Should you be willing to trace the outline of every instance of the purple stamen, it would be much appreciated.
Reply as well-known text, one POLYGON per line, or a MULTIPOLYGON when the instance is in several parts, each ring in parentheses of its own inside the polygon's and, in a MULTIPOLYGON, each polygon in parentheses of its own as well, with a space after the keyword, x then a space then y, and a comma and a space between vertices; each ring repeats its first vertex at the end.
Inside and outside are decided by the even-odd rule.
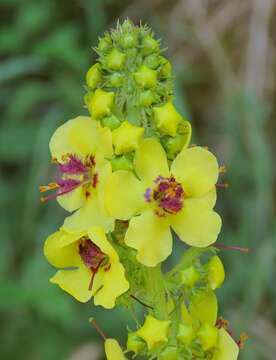
POLYGON ((161 177, 163 176, 159 176, 153 181, 157 186, 153 189, 147 189, 144 195, 146 201, 151 201, 151 199, 155 200, 159 208, 155 213, 159 216, 165 216, 166 213, 175 214, 181 210, 183 206, 184 195, 184 191, 181 184, 177 182, 173 176, 167 178, 161 177))
POLYGON ((58 178, 57 183, 59 186, 59 188, 57 192, 58 196, 61 193, 66 193, 71 191, 78 187, 81 183, 81 181, 74 179, 59 179, 58 178))
POLYGON ((66 162, 62 164, 59 164, 59 168, 62 173, 69 174, 82 174, 86 172, 87 170, 87 168, 85 164, 75 155, 70 154, 69 156, 69 160, 66 162))
POLYGON ((144 199, 145 197, 146 202, 151 202, 151 198, 152 190, 151 188, 147 188, 144 194, 144 199))

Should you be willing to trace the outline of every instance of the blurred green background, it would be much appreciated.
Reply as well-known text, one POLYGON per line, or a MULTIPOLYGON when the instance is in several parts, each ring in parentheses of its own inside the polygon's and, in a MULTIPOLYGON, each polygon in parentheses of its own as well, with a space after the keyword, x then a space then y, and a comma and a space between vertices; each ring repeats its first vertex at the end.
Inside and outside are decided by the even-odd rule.
POLYGON ((109 336, 123 334, 128 317, 122 310, 111 312, 80 304, 47 281, 54 271, 43 258, 42 249, 44 239, 60 225, 65 214, 54 201, 43 206, 39 200, 38 185, 48 181, 53 173, 49 160, 48 141, 55 128, 68 119, 86 113, 83 103, 85 73, 96 57, 91 48, 96 45, 98 36, 115 24, 117 19, 129 17, 137 23, 141 20, 151 25, 158 36, 163 38, 166 54, 174 64, 176 101, 177 108, 192 122, 194 132, 193 141, 209 147, 228 168, 225 178, 230 184, 229 190, 220 190, 218 208, 224 219, 224 226, 219 240, 221 244, 251 247, 248 255, 233 251, 221 252, 227 271, 227 278, 223 288, 218 293, 221 305, 220 313, 229 318, 235 333, 246 330, 250 338, 240 356, 241 360, 276 359, 276 278, 275 173, 275 84, 275 51, 276 29, 275 25, 276 5, 275 0, 135 0, 74 0, 0 0, 0 90, 0 214, 1 243, 0 258, 0 358, 4 360, 22 359, 39 360, 95 360, 101 358, 101 341, 87 320, 89 316, 94 316, 109 336))

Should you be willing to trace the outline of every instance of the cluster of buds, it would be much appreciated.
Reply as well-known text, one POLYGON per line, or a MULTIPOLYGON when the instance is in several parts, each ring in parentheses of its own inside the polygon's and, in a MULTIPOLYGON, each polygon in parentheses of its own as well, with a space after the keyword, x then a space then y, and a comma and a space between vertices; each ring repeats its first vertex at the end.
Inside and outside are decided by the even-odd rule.
POLYGON ((116 306, 124 306, 131 311, 134 306, 143 306, 145 313, 141 324, 136 318, 136 328, 129 328, 127 342, 122 349, 116 340, 107 338, 93 319, 94 324, 104 339, 107 360, 119 360, 137 356, 147 359, 172 360, 185 359, 236 360, 242 340, 235 341, 228 327, 228 323, 218 317, 218 306, 215 290, 222 285, 226 274, 215 243, 221 228, 221 218, 214 210, 217 194, 218 178, 221 171, 215 156, 204 147, 190 146, 191 125, 176 109, 173 103, 171 64, 162 54, 159 42, 147 26, 135 26, 131 21, 127 20, 101 38, 96 49, 98 60, 88 71, 86 76, 87 90, 84 100, 90 116, 80 116, 66 122, 55 131, 50 141, 50 150, 53 162, 58 166, 60 174, 57 179, 41 187, 41 192, 55 191, 43 197, 43 201, 55 198, 62 207, 70 213, 58 231, 48 237, 45 243, 44 252, 49 262, 58 269, 50 280, 83 304, 93 298, 94 304, 110 309, 116 306), (172 253, 173 233, 186 245, 178 263, 165 273, 161 266, 172 253))

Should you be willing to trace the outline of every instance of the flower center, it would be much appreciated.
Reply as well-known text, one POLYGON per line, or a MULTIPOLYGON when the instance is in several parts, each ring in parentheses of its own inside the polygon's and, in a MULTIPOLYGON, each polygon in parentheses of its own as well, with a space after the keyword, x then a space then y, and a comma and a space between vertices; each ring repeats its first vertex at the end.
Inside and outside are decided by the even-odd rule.
POLYGON ((102 250, 89 239, 85 237, 83 237, 79 240, 78 251, 80 256, 84 264, 91 270, 92 274, 88 289, 91 290, 93 285, 93 282, 95 275, 102 266, 106 272, 110 269, 109 259, 107 255, 101 251, 102 250))
POLYGON ((95 171, 95 158, 92 154, 87 156, 83 159, 81 159, 76 155, 68 154, 64 156, 63 163, 57 163, 59 169, 61 173, 61 177, 55 182, 52 182, 45 186, 44 185, 40 187, 40 192, 45 192, 49 190, 56 190, 56 194, 40 198, 44 202, 53 199, 57 197, 68 193, 80 186, 83 186, 85 194, 87 198, 90 194, 90 187, 96 188, 98 181, 98 175, 95 171))
POLYGON ((160 176, 154 181, 155 187, 146 189, 144 196, 147 202, 155 201, 159 207, 155 211, 158 216, 164 216, 167 214, 176 214, 181 210, 183 206, 184 196, 184 192, 183 188, 181 184, 177 182, 173 176, 167 178, 160 176))

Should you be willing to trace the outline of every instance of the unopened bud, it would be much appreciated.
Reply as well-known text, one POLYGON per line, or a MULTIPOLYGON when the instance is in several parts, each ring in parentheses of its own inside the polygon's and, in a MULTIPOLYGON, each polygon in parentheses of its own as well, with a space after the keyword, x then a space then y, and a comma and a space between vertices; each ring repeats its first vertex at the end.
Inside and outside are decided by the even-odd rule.
POLYGON ((137 149, 142 138, 144 133, 144 128, 135 126, 131 124, 127 121, 124 121, 118 128, 112 131, 112 135, 113 143, 115 147, 115 153, 118 155, 132 151, 137 149))
POLYGON ((158 41, 154 39, 151 35, 146 35, 143 39, 142 41, 143 51, 145 55, 150 54, 158 50, 159 49, 159 45, 158 41))
POLYGON ((161 78, 167 78, 171 76, 172 72, 172 67, 171 63, 167 60, 168 61, 164 64, 163 65, 160 72, 161 78))
POLYGON ((144 349, 145 345, 145 344, 135 333, 131 332, 129 334, 128 332, 127 346, 127 350, 135 353, 136 356, 138 354, 144 349))
POLYGON ((149 67, 151 69, 155 69, 160 65, 160 61, 159 56, 155 54, 152 54, 148 56, 144 59, 144 62, 143 62, 145 66, 149 67))
POLYGON ((122 74, 116 72, 116 73, 111 74, 108 79, 109 79, 109 83, 111 87, 118 88, 122 86, 124 77, 122 74))
POLYGON ((130 171, 133 170, 133 162, 127 157, 123 155, 124 156, 118 156, 110 160, 111 166, 112 164, 112 169, 113 171, 122 170, 130 171))
POLYGON ((89 88, 93 89, 96 88, 98 84, 101 80, 101 76, 100 65, 97 63, 96 63, 89 69, 86 75, 86 82, 89 88))
POLYGON ((198 280, 200 279, 200 275, 198 271, 196 270, 194 266, 191 266, 181 271, 180 274, 181 281, 183 284, 184 285, 188 287, 193 287, 198 280))
POLYGON ((182 120, 182 116, 177 112, 173 104, 170 101, 159 107, 154 107, 153 112, 154 110, 154 119, 157 127, 160 131, 162 133, 166 135, 175 136, 177 131, 178 125, 182 120))
POLYGON ((107 39, 103 38, 102 37, 99 41, 98 48, 97 48, 99 52, 105 53, 106 52, 109 50, 111 45, 107 39))
POLYGON ((103 90, 99 89, 97 89, 91 98, 92 99, 88 99, 88 108, 90 112, 95 119, 98 119, 103 117, 109 114, 113 105, 114 99, 115 94, 112 92, 107 92, 103 90))
POLYGON ((107 56, 106 58, 106 62, 105 63, 108 68, 112 70, 118 70, 122 69, 126 59, 126 54, 123 53, 118 50, 119 49, 114 48, 107 56))
POLYGON ((216 254, 214 257, 213 255, 207 264, 206 267, 208 273, 207 277, 211 288, 213 290, 220 287, 224 281, 225 277, 225 273, 223 264, 220 259, 216 254))
POLYGON ((125 49, 127 49, 135 47, 137 44, 137 38, 136 34, 132 33, 126 33, 122 35, 119 42, 121 46, 125 49))
POLYGON ((178 329, 177 336, 177 340, 181 343, 185 345, 190 345, 190 344, 193 340, 195 337, 195 335, 193 327, 191 324, 180 324, 178 329))
POLYGON ((142 65, 138 71, 134 73, 134 78, 137 84, 143 88, 151 88, 155 86, 157 82, 157 72, 144 65, 142 65))
POLYGON ((112 114, 112 115, 109 116, 102 119, 101 122, 103 127, 107 127, 113 130, 120 126, 121 122, 120 121, 116 116, 112 114))
POLYGON ((152 105, 155 100, 155 98, 153 92, 150 90, 146 90, 140 93, 140 103, 139 101, 140 106, 147 107, 152 105))
POLYGON ((197 338, 198 338, 201 344, 204 351, 210 350, 211 348, 215 347, 218 341, 218 329, 214 326, 207 323, 204 323, 200 328, 197 334, 197 338))
POLYGON ((159 355, 158 360, 178 360, 179 358, 179 354, 177 348, 174 346, 169 346, 159 355))

